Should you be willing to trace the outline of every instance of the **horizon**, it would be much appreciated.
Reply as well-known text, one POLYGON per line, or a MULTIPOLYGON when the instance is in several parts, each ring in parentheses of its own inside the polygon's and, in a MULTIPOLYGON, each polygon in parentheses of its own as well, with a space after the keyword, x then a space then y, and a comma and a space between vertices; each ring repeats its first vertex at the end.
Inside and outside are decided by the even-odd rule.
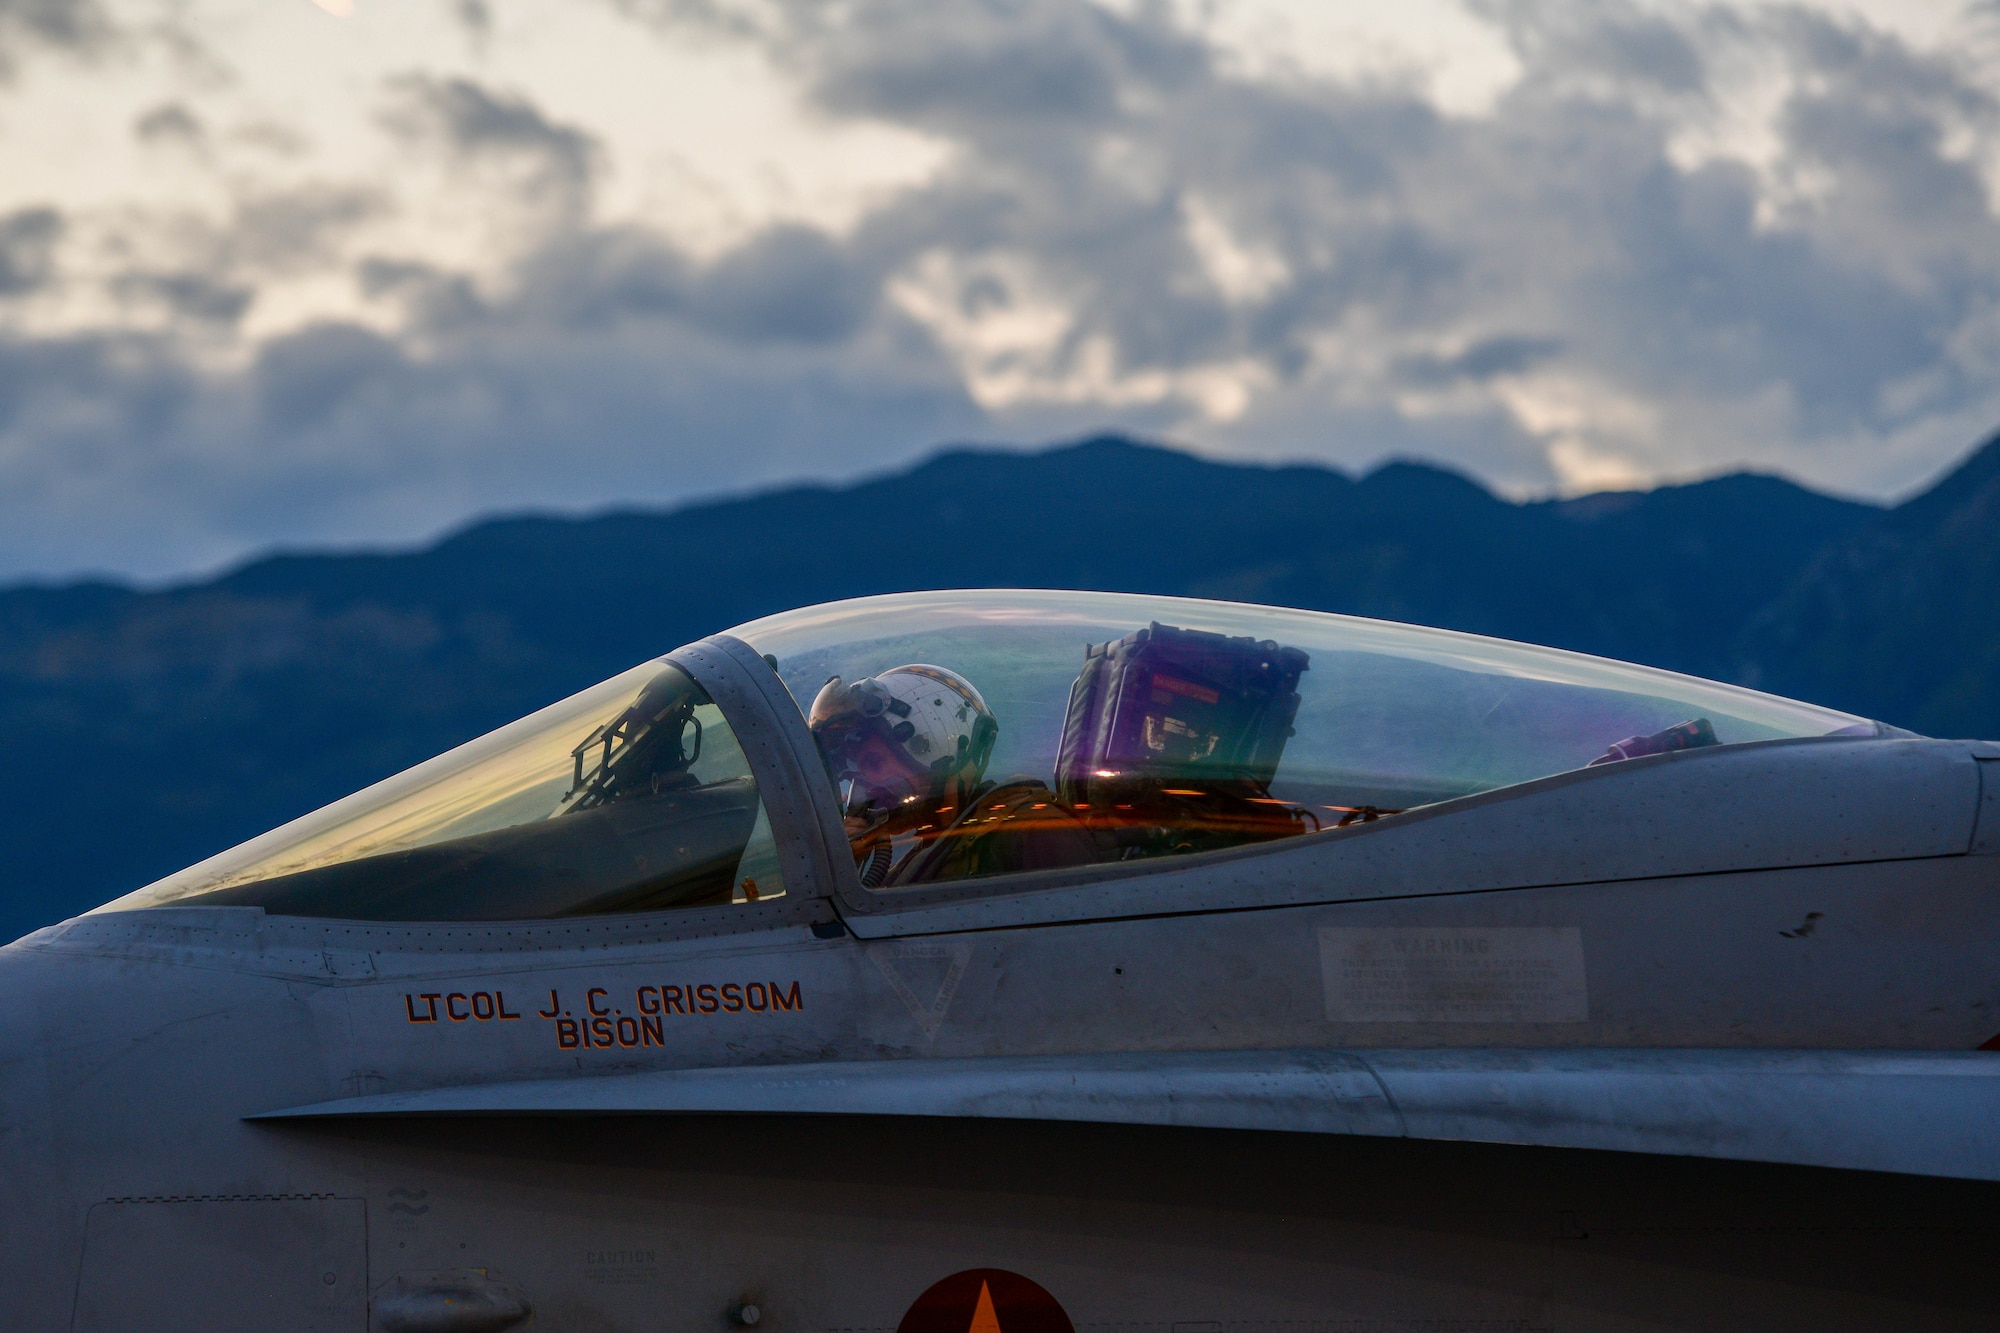
POLYGON ((1640 495, 1698 486, 1735 477, 1765 477, 1826 498, 1889 512, 1933 490, 2000 437, 2000 431, 1988 434, 1930 475, 1891 497, 1843 494, 1773 469, 1742 466, 1685 478, 1661 478, 1651 485, 1613 488, 1575 493, 1509 494, 1468 466, 1418 456, 1388 456, 1356 469, 1318 458, 1248 458, 1215 456, 1183 443, 1102 429, 1071 438, 1022 445, 988 442, 945 442, 902 463, 840 477, 804 476, 648 504, 610 502, 568 509, 529 506, 471 514, 427 534, 395 541, 274 545, 248 551, 221 564, 145 576, 104 569, 82 569, 62 574, 0 576, 0 591, 106 586, 147 594, 204 586, 271 560, 419 555, 485 526, 517 521, 586 522, 619 515, 664 516, 806 490, 842 491, 882 479, 906 476, 942 459, 959 455, 1031 458, 1109 441, 1171 453, 1217 466, 1268 471, 1307 468, 1335 474, 1359 485, 1386 469, 1407 466, 1455 476, 1472 483, 1502 503, 1517 506, 1561 504, 1607 496, 1640 495))

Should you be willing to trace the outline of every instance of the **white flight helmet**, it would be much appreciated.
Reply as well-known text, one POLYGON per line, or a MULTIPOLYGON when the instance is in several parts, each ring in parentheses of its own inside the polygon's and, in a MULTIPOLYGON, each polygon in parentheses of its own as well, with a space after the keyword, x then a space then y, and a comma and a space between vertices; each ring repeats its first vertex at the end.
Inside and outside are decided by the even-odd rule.
POLYGON ((930 664, 905 664, 848 684, 836 675, 822 687, 811 706, 809 723, 836 782, 859 778, 854 752, 871 735, 880 737, 896 749, 922 777, 887 787, 878 786, 858 794, 877 811, 903 804, 911 797, 935 801, 954 787, 964 792, 981 779, 997 736, 997 722, 976 688, 959 673, 930 664))

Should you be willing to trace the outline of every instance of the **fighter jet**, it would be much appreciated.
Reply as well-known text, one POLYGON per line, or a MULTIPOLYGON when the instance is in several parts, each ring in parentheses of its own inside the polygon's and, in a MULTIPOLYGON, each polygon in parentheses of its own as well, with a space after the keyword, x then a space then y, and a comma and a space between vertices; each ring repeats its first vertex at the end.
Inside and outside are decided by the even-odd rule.
POLYGON ((811 1333, 1357 1333, 1362 1330, 1942 1329, 1992 1326, 2000 1117, 2000 745, 1928 739, 1836 711, 1640 666, 1431 628, 1225 602, 1046 591, 958 591, 871 598, 786 612, 690 644, 258 838, 0 950, 0 1319, 34 1333, 513 1330, 811 1333))

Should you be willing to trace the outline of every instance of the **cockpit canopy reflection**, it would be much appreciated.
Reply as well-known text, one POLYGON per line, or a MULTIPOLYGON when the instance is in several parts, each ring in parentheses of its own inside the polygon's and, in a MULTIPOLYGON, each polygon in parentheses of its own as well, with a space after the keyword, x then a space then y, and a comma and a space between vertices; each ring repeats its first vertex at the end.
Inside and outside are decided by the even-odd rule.
POLYGON ((284 914, 384 920, 504 920, 652 910, 776 898, 785 893, 770 830, 748 765, 729 725, 699 685, 671 663, 651 662, 109 905, 124 908, 179 902, 257 906, 284 914))
MULTIPOLYGON (((1071 592, 981 591, 898 595, 802 609, 731 630, 778 674, 820 747, 827 800, 837 802, 862 885, 873 890, 1189 855, 1325 832, 1583 767, 1676 750, 1785 738, 1878 735, 1877 725, 1822 708, 1629 664, 1452 632, 1332 615, 1219 602, 1071 592)), ((404 920, 500 920, 767 902, 786 893, 769 817, 737 732, 769 721, 726 716, 686 669, 664 660, 644 665, 318 812, 109 904, 106 911, 175 903, 246 904, 293 915, 404 920)))
MULTIPOLYGON (((819 699, 833 683, 885 683, 912 671, 943 673, 990 712, 996 726, 977 773, 900 795, 894 811, 871 803, 866 782, 843 790, 846 825, 866 884, 886 889, 974 876, 1200 852, 1335 829, 1589 765, 1676 749, 1786 737, 1875 733, 1874 723, 1812 706, 1647 668, 1458 633, 1333 615, 1227 603, 1072 592, 924 592, 787 612, 731 631, 773 662, 796 700, 819 699)), ((907 728, 911 747, 926 739, 920 711, 876 723, 885 742, 907 728)))

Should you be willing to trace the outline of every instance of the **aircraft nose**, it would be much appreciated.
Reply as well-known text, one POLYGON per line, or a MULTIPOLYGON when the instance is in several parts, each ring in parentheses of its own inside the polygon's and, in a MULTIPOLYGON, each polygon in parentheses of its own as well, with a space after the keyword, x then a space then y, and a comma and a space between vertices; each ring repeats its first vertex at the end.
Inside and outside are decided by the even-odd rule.
POLYGON ((17 945, 0 948, 0 1209, 6 1206, 4 1182, 19 1182, 47 1123, 46 1069, 41 1046, 41 992, 46 982, 46 962, 17 945))
POLYGON ((56 959, 18 944, 0 947, 0 1216, 5 1218, 6 1245, 0 1245, 0 1290, 8 1293, 7 1327, 52 1328, 67 1324, 66 1285, 49 1277, 74 1261, 81 1248, 80 1219, 69 1165, 62 1151, 50 1094, 46 1018, 64 980, 65 970, 56 959))

